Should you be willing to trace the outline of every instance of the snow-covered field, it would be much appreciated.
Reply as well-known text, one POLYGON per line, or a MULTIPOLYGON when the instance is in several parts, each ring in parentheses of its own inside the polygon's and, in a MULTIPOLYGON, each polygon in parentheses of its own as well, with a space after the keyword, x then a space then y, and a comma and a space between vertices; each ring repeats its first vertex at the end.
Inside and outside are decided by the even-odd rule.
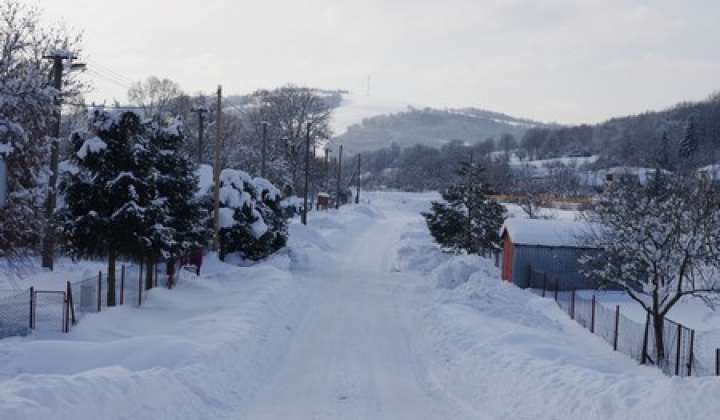
MULTIPOLYGON (((372 193, 363 195, 365 203, 310 215, 308 226, 292 224, 289 249, 254 267, 237 267, 208 257, 200 277, 185 276, 174 290, 154 289, 143 307, 118 307, 85 317, 67 334, 40 332, 24 337, 0 340, 0 419, 155 419, 629 419, 717 419, 720 412, 720 378, 668 378, 654 368, 639 366, 566 317, 554 302, 500 281, 498 270, 490 261, 476 257, 443 255, 433 246, 420 215, 436 194, 372 193)), ((40 272, 0 283, 0 288, 38 283, 51 287, 98 266, 63 262, 52 275, 40 272)))

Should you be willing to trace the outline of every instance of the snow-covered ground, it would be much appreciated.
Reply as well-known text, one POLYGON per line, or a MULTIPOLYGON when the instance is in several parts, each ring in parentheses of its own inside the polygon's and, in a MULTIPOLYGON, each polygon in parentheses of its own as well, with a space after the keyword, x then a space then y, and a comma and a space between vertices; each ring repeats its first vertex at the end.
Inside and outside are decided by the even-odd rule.
MULTIPOLYGON (((553 302, 500 281, 492 262, 478 257, 443 255, 432 243, 418 211, 426 210, 436 194, 374 193, 362 195, 365 203, 310 215, 308 226, 292 224, 289 249, 253 267, 237 267, 208 257, 200 277, 186 275, 174 290, 154 289, 143 307, 123 306, 86 316, 68 334, 37 332, 30 336, 0 340, 0 419, 34 419, 449 419, 717 419, 720 412, 720 378, 668 378, 652 367, 639 366, 569 319, 553 302)), ((39 272, 11 280, 18 288, 39 282, 50 287, 98 266, 63 262, 53 274, 39 272)))

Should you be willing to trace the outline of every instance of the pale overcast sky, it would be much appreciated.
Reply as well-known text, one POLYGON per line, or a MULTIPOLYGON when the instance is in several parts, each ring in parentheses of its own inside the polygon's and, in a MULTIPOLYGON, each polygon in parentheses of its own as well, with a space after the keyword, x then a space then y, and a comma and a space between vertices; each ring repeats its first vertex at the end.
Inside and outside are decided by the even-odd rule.
MULTIPOLYGON (((720 89, 720 0, 242 0, 132 0, 112 1, 90 0, 24 0, 41 7, 45 19, 84 32, 83 60, 95 71, 126 84, 153 75, 176 80, 187 93, 213 93, 220 83, 226 93, 248 93, 260 88, 273 88, 291 83, 311 87, 345 90, 374 97, 433 107, 476 107, 546 122, 597 123, 611 117, 667 108, 679 102, 701 100, 720 89)), ((89 99, 125 102, 127 88, 89 73, 97 86, 89 99)))

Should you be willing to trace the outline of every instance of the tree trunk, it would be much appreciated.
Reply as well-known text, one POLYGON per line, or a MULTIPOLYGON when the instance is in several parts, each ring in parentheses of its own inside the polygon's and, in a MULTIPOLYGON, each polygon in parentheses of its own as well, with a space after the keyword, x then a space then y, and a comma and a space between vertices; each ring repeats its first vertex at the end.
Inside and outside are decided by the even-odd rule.
POLYGON ((653 320, 653 324, 655 339, 655 364, 658 366, 663 367, 665 362, 666 354, 665 356, 664 341, 664 317, 656 313, 652 315, 653 320))
POLYGON ((116 277, 115 276, 116 258, 116 254, 114 250, 110 250, 108 256, 107 288, 107 301, 106 303, 108 307, 114 306, 116 305, 115 284, 116 277))

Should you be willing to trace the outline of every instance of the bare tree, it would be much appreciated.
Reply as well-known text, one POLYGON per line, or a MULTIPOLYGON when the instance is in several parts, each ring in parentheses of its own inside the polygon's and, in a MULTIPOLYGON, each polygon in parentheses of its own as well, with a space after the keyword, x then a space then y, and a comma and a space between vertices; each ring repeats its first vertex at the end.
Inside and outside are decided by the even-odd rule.
POLYGON ((161 79, 155 76, 149 76, 143 81, 137 81, 128 89, 128 100, 136 104, 142 108, 145 117, 152 117, 157 116, 164 117, 166 113, 173 112, 173 106, 179 103, 178 98, 184 96, 183 92, 178 83, 166 78, 161 79))
POLYGON ((318 143, 331 137, 330 120, 333 108, 325 102, 321 91, 309 88, 289 85, 272 90, 258 90, 250 97, 250 105, 247 109, 246 118, 248 122, 246 126, 247 141, 255 145, 254 150, 259 151, 265 146, 268 165, 267 178, 276 184, 296 192, 301 191, 305 153, 309 137, 309 145, 311 153, 318 143))
POLYGON ((657 364, 664 363, 667 355, 663 329, 664 319, 672 308, 685 296, 699 297, 709 304, 714 304, 720 297, 720 196, 695 180, 663 175, 658 171, 655 180, 646 186, 618 186, 605 193, 596 205, 587 215, 592 231, 586 238, 590 245, 601 247, 604 251, 601 255, 585 258, 589 274, 608 284, 619 287, 648 312, 652 321, 654 338, 654 357, 657 364))

